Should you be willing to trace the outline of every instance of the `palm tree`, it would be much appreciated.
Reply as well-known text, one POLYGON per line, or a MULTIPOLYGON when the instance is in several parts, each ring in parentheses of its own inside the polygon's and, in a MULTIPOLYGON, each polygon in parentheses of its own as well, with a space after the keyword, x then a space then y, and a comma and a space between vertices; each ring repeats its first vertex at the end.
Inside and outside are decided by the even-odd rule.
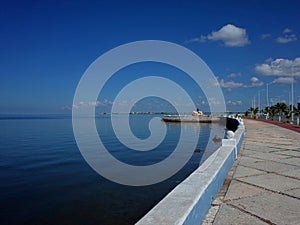
POLYGON ((254 108, 252 107, 247 110, 251 112, 251 118, 253 118, 253 112, 254 108))
POLYGON ((277 107, 275 106, 271 106, 269 110, 270 116, 271 116, 271 120, 273 120, 274 116, 277 115, 279 111, 277 107))
POLYGON ((298 108, 294 107, 294 115, 297 116, 297 125, 299 125, 300 110, 300 103, 298 103, 298 108))
POLYGON ((288 116, 289 114, 289 110, 288 106, 284 103, 278 103, 274 106, 277 110, 277 114, 279 115, 279 122, 281 122, 281 119, 282 115, 288 116))
POLYGON ((254 108, 252 107, 247 110, 251 112, 251 119, 253 116, 257 116, 255 115, 257 114, 259 110, 258 107, 254 108))
POLYGON ((262 111, 266 114, 266 119, 268 119, 270 114, 270 107, 269 106, 265 107, 266 108, 262 111))
POLYGON ((259 111, 259 108, 257 106, 253 111, 254 116, 256 117, 256 115, 259 111))

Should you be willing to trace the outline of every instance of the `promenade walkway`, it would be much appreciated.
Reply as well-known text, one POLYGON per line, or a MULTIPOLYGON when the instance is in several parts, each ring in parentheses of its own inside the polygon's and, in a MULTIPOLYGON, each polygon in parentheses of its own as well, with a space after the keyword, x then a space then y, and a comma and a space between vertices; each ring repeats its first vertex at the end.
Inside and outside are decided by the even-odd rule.
POLYGON ((239 224, 300 224, 300 133, 267 123, 253 120, 245 120, 245 124, 246 128, 244 141, 242 145, 240 155, 228 176, 222 189, 212 206, 203 223, 206 225, 211 224, 216 225, 239 224))

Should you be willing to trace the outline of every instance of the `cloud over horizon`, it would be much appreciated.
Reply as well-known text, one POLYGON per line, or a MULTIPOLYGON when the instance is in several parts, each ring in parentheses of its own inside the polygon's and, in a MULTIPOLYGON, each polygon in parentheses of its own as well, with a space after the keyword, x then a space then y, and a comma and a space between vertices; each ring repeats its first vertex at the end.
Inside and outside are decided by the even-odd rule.
POLYGON ((236 26, 231 24, 227 24, 217 31, 212 31, 210 34, 206 35, 202 35, 198 38, 195 38, 188 41, 191 42, 198 42, 215 41, 219 41, 223 42, 224 45, 228 47, 242 47, 250 43, 248 36, 245 29, 237 27, 236 26))
POLYGON ((246 84, 241 82, 236 82, 232 80, 230 81, 226 81, 223 79, 218 78, 218 84, 216 84, 221 86, 219 87, 225 88, 229 91, 236 88, 250 88, 259 87, 265 84, 256 77, 251 77, 250 82, 251 82, 250 84, 246 84))
POLYGON ((293 77, 278 77, 280 78, 276 78, 275 81, 274 79, 272 83, 277 84, 291 84, 296 81, 295 80, 293 77))
POLYGON ((279 58, 274 60, 272 59, 268 59, 262 64, 257 64, 255 67, 255 72, 258 74, 266 76, 300 76, 300 57, 298 57, 293 60, 279 58))

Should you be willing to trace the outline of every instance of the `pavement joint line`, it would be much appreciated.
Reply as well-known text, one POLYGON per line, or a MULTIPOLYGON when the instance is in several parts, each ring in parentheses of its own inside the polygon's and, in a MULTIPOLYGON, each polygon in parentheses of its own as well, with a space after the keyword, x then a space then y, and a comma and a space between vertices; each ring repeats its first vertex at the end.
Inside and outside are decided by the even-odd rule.
MULTIPOLYGON (((286 165, 297 167, 299 167, 300 170, 300 167, 296 165, 283 162, 276 161, 272 160, 267 160, 259 158, 252 157, 250 156, 246 156, 246 157, 254 159, 258 159, 262 161, 257 161, 254 163, 259 162, 273 162, 286 165)), ((262 171, 269 173, 270 173, 270 172, 256 168, 252 167, 249 165, 247 165, 247 167, 256 169, 262 171)), ((300 157, 291 157, 294 158, 300 158, 300 157)), ((245 165, 239 164, 243 166, 245 165)), ((288 159, 287 157, 286 159, 288 159)))
MULTIPOLYGON (((233 179, 235 180, 245 184, 248 185, 258 188, 263 189, 261 190, 269 191, 273 193, 282 195, 290 197, 296 199, 300 200, 300 198, 295 196, 292 196, 281 191, 278 191, 270 189, 250 183, 240 180, 237 178, 238 179, 233 179)), ((295 188, 284 190, 287 191, 292 190, 300 188, 300 186, 295 188)), ((239 199, 249 198, 249 196, 240 198, 239 199)), ((225 203, 228 201, 233 201, 231 200, 224 200, 224 204, 225 203)), ((254 195, 250 197, 256 196, 257 195, 254 195)), ((236 198, 235 200, 237 200, 236 198)))
POLYGON ((287 177, 291 179, 300 180, 299 178, 288 175, 283 175, 277 172, 272 172, 272 173, 280 176, 287 177))
MULTIPOLYGON (((257 139, 254 141, 253 139, 253 142, 250 138, 249 142, 256 143, 257 143, 258 140, 260 142, 258 143, 265 144, 269 144, 273 145, 277 143, 276 142, 274 139, 275 142, 271 141, 273 142, 268 142, 260 140, 261 139, 257 139)), ((288 146, 292 144, 294 142, 290 141, 292 142, 282 142, 278 143, 279 145, 286 146, 287 145, 288 146)))
POLYGON ((267 219, 261 217, 248 211, 246 211, 246 210, 231 204, 227 204, 227 205, 240 211, 249 215, 253 217, 255 217, 264 222, 270 225, 276 225, 276 224, 267 219))
MULTIPOLYGON (((276 149, 282 150, 286 150, 287 148, 285 147, 288 147, 292 145, 294 143, 284 144, 279 144, 282 146, 274 146, 274 144, 277 144, 273 142, 269 144, 272 144, 273 145, 265 145, 266 144, 267 144, 269 143, 263 143, 264 145, 258 145, 260 146, 263 147, 275 148, 276 149)), ((248 144, 251 148, 252 145, 258 143, 253 141, 253 143, 247 143, 247 146, 248 144)))
MULTIPOLYGON (((270 151, 270 153, 275 153, 289 151, 294 151, 299 152, 299 150, 293 149, 281 149, 283 150, 270 151)), ((255 151, 254 149, 253 151, 255 151)))
MULTIPOLYGON (((294 199, 300 200, 300 198, 295 196, 290 195, 282 192, 277 193, 279 194, 290 197, 294 199)), ((293 189, 288 189, 290 190, 286 190, 286 191, 295 190, 293 189)), ((299 186, 298 188, 294 188, 296 189, 300 188, 299 186)))
MULTIPOLYGON (((248 167, 252 169, 255 169, 260 171, 265 172, 269 174, 270 173, 277 173, 279 172, 275 172, 271 171, 273 172, 265 170, 259 168, 251 167, 251 165, 247 165, 246 167, 248 167)), ((281 164, 292 166, 297 167, 297 166, 291 164, 283 163, 278 163, 281 164)), ((284 172, 289 170, 282 170, 284 171, 278 171, 280 172, 284 172)), ((265 161, 255 161, 258 162, 267 162, 265 161)), ((279 162, 273 161, 271 162, 275 162, 277 163, 279 162)), ((245 166, 243 165, 241 164, 241 166, 245 166)), ((285 175, 283 176, 287 176, 289 175, 285 175)), ((282 174, 278 174, 281 175, 282 177, 282 174)))
MULTIPOLYGON (((289 155, 286 159, 295 158, 300 158, 300 156, 293 156, 289 155)), ((284 154, 283 153, 283 155, 284 155, 284 154)))
MULTIPOLYGON (((250 183, 234 178, 233 180, 240 182, 244 184, 258 188, 262 190, 271 192, 275 194, 279 194, 290 197, 296 199, 300 200, 300 198, 298 197, 287 194, 281 191, 277 191, 273 190, 250 183)), ((261 193, 257 193, 250 196, 246 196, 242 197, 234 198, 226 200, 223 200, 223 203, 229 203, 233 201, 243 199, 252 197, 256 196, 261 195, 261 193)), ((300 186, 299 187, 288 189, 284 191, 289 191, 299 189, 300 187, 300 186)))
MULTIPOLYGON (((243 178, 254 177, 260 175, 266 175, 264 174, 254 174, 250 175, 242 176, 234 178, 234 180, 238 179, 239 178, 243 178)), ((268 173, 266 174, 269 174, 274 173, 272 172, 268 173)), ((253 169, 254 168, 248 167, 249 168, 253 169)))
MULTIPOLYGON (((247 166, 245 165, 241 165, 240 163, 240 166, 246 167, 251 169, 255 169, 260 171, 262 172, 266 172, 268 174, 274 174, 285 177, 291 178, 293 179, 300 180, 299 178, 297 178, 287 175, 283 175, 277 172, 273 172, 264 170, 258 168, 252 167, 248 165, 247 166)), ((248 175, 241 177, 233 178, 236 179, 250 177, 257 176, 266 175, 264 174, 254 174, 252 175, 248 175)), ((286 172, 284 171, 279 171, 282 172, 286 172)), ((296 165, 291 165, 294 166, 296 165)))
MULTIPOLYGON (((233 201, 244 199, 253 197, 261 195, 261 193, 256 193, 258 194, 255 194, 248 196, 234 198, 225 200, 223 200, 223 203, 227 204, 233 201)), ((264 191, 270 191, 262 187, 253 185, 239 180, 235 180, 234 178, 234 180, 250 186, 258 188, 264 191)))
MULTIPOLYGON (((284 151, 295 150, 295 149, 281 148, 277 147, 273 147, 271 148, 277 149, 279 149, 273 152, 284 151)), ((296 150, 297 150, 297 149, 296 148, 296 150)), ((298 149, 298 151, 299 151, 299 150, 298 149)))

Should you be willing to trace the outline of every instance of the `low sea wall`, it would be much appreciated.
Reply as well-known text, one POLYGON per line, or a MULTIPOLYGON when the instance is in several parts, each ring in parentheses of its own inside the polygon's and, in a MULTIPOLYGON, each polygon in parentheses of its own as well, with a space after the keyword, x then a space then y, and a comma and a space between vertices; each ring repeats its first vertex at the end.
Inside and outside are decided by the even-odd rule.
POLYGON ((213 154, 197 169, 188 177, 174 189, 153 208, 140 220, 135 224, 140 225, 151 225, 155 224, 166 225, 196 225, 200 225, 210 207, 212 202, 220 190, 236 158, 236 156, 241 146, 244 135, 244 126, 240 125, 236 131, 233 140, 230 142, 223 140, 221 147, 213 154))

